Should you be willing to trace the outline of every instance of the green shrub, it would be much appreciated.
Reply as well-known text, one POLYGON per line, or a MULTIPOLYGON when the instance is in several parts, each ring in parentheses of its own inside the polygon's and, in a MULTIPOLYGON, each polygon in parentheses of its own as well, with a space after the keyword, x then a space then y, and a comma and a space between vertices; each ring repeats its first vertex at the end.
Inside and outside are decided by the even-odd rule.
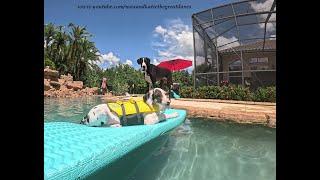
POLYGON ((186 86, 192 86, 192 82, 193 83, 191 74, 188 73, 188 71, 184 70, 183 71, 179 71, 175 72, 172 73, 173 82, 175 83, 179 83, 181 87, 186 86))
POLYGON ((122 81, 118 79, 115 79, 112 84, 112 88, 113 88, 112 90, 113 94, 118 95, 123 95, 127 92, 129 91, 129 85, 125 82, 122 81))
POLYGON ((248 87, 246 87, 238 85, 239 86, 230 86, 231 90, 230 88, 230 95, 232 100, 237 100, 246 101, 251 100, 251 93, 248 87))
POLYGON ((44 67, 48 66, 52 69, 55 69, 56 68, 55 63, 48 58, 45 58, 44 65, 44 67))
POLYGON ((276 88, 274 87, 267 87, 265 88, 258 88, 256 92, 253 95, 252 99, 255 101, 261 101, 272 102, 276 102, 276 88))
POLYGON ((191 95, 193 92, 193 87, 181 87, 180 90, 180 96, 184 98, 189 98, 193 96, 191 95))
POLYGON ((196 90, 192 87, 181 87, 180 92, 181 97, 186 98, 190 98, 211 99, 234 100, 247 101, 270 102, 275 102, 276 100, 276 88, 274 87, 270 87, 262 88, 262 87, 253 92, 251 92, 249 88, 239 85, 229 85, 227 86, 203 86, 196 89, 196 90))

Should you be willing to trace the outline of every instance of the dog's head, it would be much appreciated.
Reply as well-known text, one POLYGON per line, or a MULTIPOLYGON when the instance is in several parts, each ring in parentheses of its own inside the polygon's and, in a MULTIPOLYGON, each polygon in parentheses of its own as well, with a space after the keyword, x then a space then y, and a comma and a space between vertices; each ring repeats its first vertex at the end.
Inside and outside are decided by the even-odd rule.
POLYGON ((168 108, 169 108, 171 102, 168 96, 168 93, 162 89, 160 88, 156 88, 151 90, 143 96, 143 98, 144 102, 145 102, 151 106, 160 108, 159 109, 159 111, 162 111, 168 108))
POLYGON ((147 71, 147 70, 150 65, 150 59, 146 57, 142 57, 138 59, 137 62, 141 67, 142 71, 147 71))
POLYGON ((84 117, 83 118, 80 123, 83 124, 90 126, 101 126, 108 123, 108 118, 105 112, 107 108, 108 108, 106 104, 101 104, 92 108, 86 116, 84 117))

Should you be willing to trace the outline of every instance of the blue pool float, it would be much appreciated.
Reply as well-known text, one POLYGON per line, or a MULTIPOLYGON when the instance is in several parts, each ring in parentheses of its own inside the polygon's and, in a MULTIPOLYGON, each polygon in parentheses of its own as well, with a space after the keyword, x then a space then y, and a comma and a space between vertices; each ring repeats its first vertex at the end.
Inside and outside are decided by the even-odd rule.
POLYGON ((164 112, 169 113, 177 112, 179 116, 175 118, 168 119, 155 125, 146 125, 128 126, 120 128, 100 127, 89 127, 84 125, 66 122, 54 122, 44 123, 44 173, 45 179, 82 179, 92 174, 98 170, 106 166, 147 142, 160 136, 180 125, 186 118, 186 110, 169 109, 164 112))

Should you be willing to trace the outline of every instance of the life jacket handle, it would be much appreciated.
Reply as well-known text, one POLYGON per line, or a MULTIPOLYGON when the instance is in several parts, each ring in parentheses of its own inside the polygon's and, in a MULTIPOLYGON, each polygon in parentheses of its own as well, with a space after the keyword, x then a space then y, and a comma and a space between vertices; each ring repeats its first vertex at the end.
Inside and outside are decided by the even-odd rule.
MULTIPOLYGON (((127 119, 126 115, 127 116, 124 105, 124 101, 122 101, 119 100, 115 102, 120 105, 122 110, 122 118, 120 120, 122 125, 127 125, 127 119)), ((136 100, 135 100, 132 98, 131 98, 127 101, 125 102, 129 102, 133 104, 134 104, 138 117, 138 120, 140 124, 143 119, 142 114, 141 114, 138 106, 136 100)))
POLYGON ((135 104, 137 101, 132 98, 128 99, 130 100, 125 101, 117 100, 116 103, 120 105, 124 104, 124 102, 129 102, 133 104, 135 104))

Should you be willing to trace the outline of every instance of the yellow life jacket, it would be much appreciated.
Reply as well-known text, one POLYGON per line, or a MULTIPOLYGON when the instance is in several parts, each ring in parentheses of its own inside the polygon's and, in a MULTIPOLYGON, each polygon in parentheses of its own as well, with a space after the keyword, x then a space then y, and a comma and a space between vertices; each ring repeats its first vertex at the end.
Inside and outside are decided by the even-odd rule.
POLYGON ((153 112, 157 112, 157 108, 150 106, 141 99, 142 100, 138 100, 130 99, 127 101, 118 101, 114 103, 107 103, 111 111, 114 112, 120 117, 126 115, 124 116, 131 115, 141 113, 153 112))

